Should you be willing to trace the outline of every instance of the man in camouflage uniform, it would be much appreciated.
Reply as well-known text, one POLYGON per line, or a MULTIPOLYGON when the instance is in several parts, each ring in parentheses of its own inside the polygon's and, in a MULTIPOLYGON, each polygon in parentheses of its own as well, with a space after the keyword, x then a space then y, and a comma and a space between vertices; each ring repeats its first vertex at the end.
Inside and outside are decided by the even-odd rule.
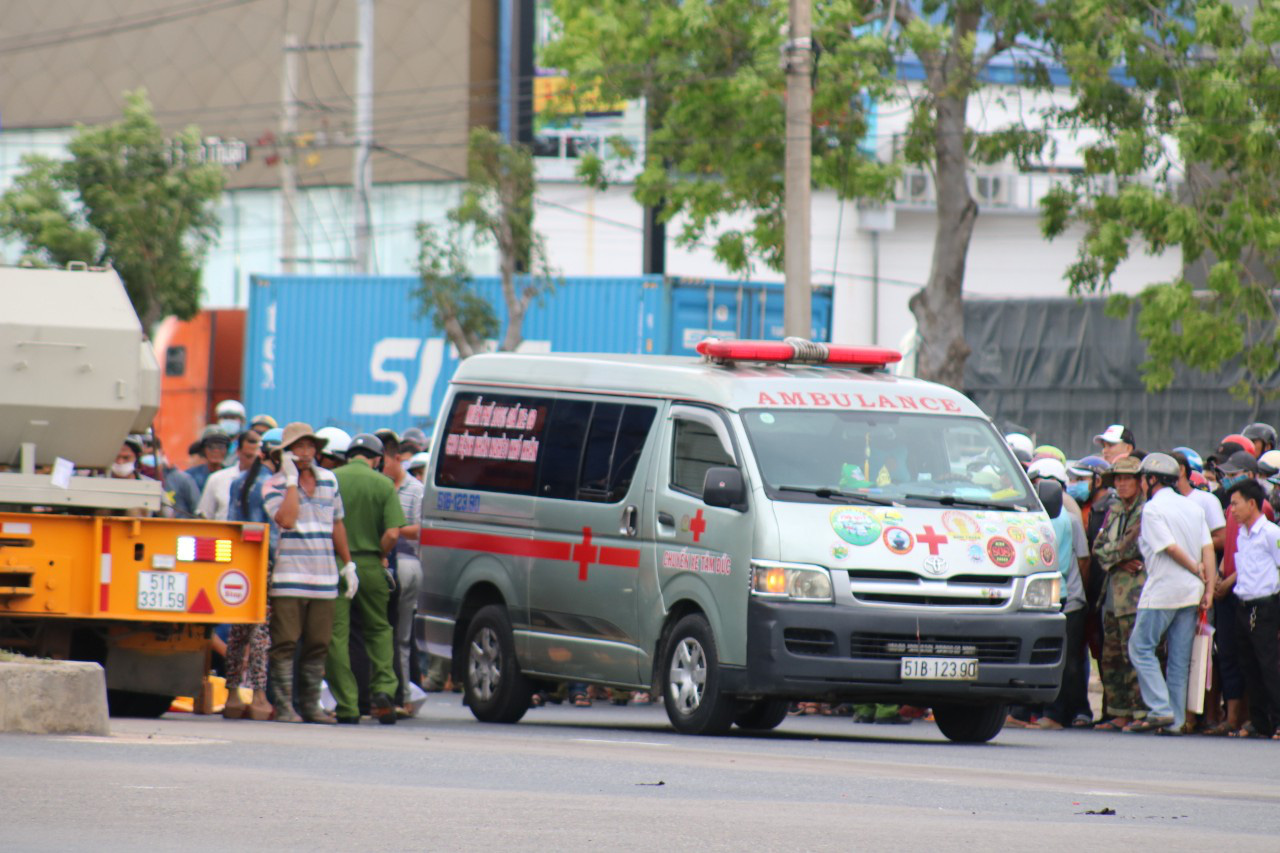
POLYGON ((1114 486, 1117 500, 1112 501, 1094 545, 1094 555, 1107 577, 1103 618, 1103 650, 1100 662, 1100 673, 1104 695, 1104 714, 1112 718, 1099 724, 1098 729, 1119 730, 1134 719, 1145 717, 1146 709, 1140 695, 1136 672, 1128 658, 1128 642, 1136 620, 1137 605, 1147 576, 1137 544, 1144 500, 1138 482, 1140 460, 1130 455, 1117 461, 1105 476, 1114 486))

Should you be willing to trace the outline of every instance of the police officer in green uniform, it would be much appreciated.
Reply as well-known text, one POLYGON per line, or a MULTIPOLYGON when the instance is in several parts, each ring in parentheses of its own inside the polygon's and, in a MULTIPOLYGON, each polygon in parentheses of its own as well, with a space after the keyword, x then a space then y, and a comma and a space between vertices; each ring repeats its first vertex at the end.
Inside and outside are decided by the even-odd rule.
POLYGON ((1132 455, 1118 460, 1102 478, 1115 487, 1116 497, 1107 511, 1102 528, 1094 542, 1094 556, 1107 575, 1103 623, 1103 650, 1099 668, 1104 692, 1104 714, 1112 718, 1099 724, 1097 729, 1118 730, 1133 720, 1146 717, 1146 708, 1139 691, 1136 671, 1128 657, 1128 641, 1135 625, 1137 605, 1147 575, 1137 543, 1144 500, 1138 484, 1140 460, 1132 455))
POLYGON ((337 705, 336 713, 339 723, 356 723, 359 719, 357 683, 351 668, 349 649, 351 607, 356 607, 360 615, 366 652, 371 666, 370 690, 372 715, 382 724, 396 723, 394 698, 398 685, 394 667, 394 640, 388 617, 390 590, 387 556, 392 550, 406 521, 393 483, 373 468, 374 462, 383 456, 383 444, 376 436, 365 433, 353 438, 347 452, 347 464, 334 471, 345 510, 345 522, 351 558, 355 563, 358 580, 357 592, 353 600, 338 599, 326 667, 326 678, 337 705))

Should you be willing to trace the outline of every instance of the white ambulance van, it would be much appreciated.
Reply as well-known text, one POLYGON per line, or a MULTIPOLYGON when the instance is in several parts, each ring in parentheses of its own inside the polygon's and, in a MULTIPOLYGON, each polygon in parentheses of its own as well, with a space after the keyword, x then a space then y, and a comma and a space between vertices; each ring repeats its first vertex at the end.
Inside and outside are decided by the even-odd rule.
POLYGON ((734 725, 763 731, 781 723, 791 700, 911 703, 932 708, 941 731, 954 741, 987 741, 1000 732, 1008 704, 1052 701, 1063 670, 1064 620, 1059 608, 1060 577, 1049 519, 1021 468, 989 420, 970 400, 950 388, 889 374, 896 351, 789 342, 704 341, 698 358, 565 354, 489 354, 466 359, 456 372, 433 443, 420 539, 425 578, 417 625, 420 647, 450 658, 476 718, 511 723, 523 717, 537 688, 569 680, 661 693, 673 727, 685 733, 721 734, 734 725))

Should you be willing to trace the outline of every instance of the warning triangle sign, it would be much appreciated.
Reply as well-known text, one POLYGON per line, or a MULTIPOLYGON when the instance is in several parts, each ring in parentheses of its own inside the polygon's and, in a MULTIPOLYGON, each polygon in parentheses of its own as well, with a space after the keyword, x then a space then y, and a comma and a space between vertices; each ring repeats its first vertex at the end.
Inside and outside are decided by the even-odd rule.
POLYGON ((214 610, 208 597, 204 589, 202 587, 188 610, 189 613, 198 614, 212 614, 214 610))

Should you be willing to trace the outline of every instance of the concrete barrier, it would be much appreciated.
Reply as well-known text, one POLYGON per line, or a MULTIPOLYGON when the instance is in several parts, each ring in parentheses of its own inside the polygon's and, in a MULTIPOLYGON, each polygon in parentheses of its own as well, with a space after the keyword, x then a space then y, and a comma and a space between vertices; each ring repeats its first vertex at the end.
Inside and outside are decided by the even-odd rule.
POLYGON ((0 659, 0 732, 109 734, 105 679, 102 667, 95 663, 45 660, 6 656, 0 659))

